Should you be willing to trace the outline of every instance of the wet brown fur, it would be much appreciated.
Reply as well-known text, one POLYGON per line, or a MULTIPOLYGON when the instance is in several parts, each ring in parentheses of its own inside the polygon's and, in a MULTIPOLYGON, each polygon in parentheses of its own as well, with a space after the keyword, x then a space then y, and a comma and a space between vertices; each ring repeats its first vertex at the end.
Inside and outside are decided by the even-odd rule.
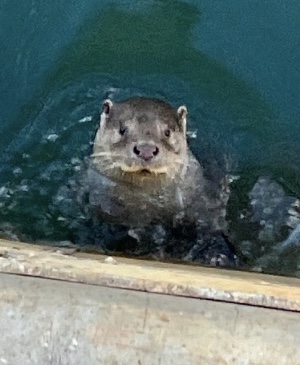
POLYGON ((187 111, 185 107, 175 109, 163 101, 156 99, 137 97, 117 103, 107 100, 103 104, 100 126, 95 137, 93 153, 91 159, 89 178, 90 201, 100 212, 104 213, 111 219, 132 227, 143 226, 155 221, 174 225, 183 217, 187 222, 207 225, 217 230, 225 227, 225 220, 227 197, 224 191, 215 191, 212 186, 203 176, 202 168, 187 146, 186 131, 186 119, 187 111), (145 161, 133 154, 134 146, 144 144, 157 147, 160 152, 149 161, 145 161))

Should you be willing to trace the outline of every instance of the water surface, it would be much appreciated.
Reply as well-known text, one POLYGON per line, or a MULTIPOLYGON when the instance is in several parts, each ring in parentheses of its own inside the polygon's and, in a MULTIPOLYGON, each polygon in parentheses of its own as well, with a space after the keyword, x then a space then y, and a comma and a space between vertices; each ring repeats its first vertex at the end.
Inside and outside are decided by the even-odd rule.
MULTIPOLYGON (((186 104, 189 110, 189 128, 197 131, 197 138, 190 143, 198 158, 205 158, 208 150, 216 156, 229 154, 234 162, 232 172, 242 178, 235 184, 229 219, 236 220, 243 209, 249 192, 259 176, 267 175, 281 184, 289 196, 300 196, 299 174, 300 150, 298 139, 300 128, 299 118, 300 70, 300 2, 293 0, 279 0, 272 4, 247 0, 212 1, 204 0, 103 1, 89 0, 69 2, 36 0, 20 2, 15 0, 5 0, 0 5, 1 34, 0 101, 1 119, 0 132, 0 229, 13 237, 41 241, 66 241, 81 236, 80 221, 66 219, 72 209, 72 202, 67 199, 70 182, 80 171, 81 163, 91 150, 91 142, 98 124, 100 103, 106 96, 117 100, 134 95, 154 96, 166 100, 175 106, 186 104)), ((300 250, 296 250, 297 255, 283 257, 285 271, 297 274, 300 257, 300 250)), ((232 223, 238 240, 246 240, 249 230, 232 223)), ((256 246, 252 253, 251 266, 261 253, 256 246)))

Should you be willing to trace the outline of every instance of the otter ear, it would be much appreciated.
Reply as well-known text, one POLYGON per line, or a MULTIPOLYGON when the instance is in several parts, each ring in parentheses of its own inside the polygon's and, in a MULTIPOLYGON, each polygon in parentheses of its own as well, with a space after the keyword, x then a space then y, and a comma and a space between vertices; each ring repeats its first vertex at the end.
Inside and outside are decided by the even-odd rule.
POLYGON ((180 106, 177 111, 178 118, 178 122, 180 130, 184 135, 186 135, 187 115, 187 108, 184 106, 180 106))
POLYGON ((110 112, 113 105, 113 103, 110 99, 106 99, 102 104, 102 112, 100 118, 100 128, 101 132, 105 128, 106 124, 107 117, 108 117, 110 112))
POLYGON ((110 99, 106 99, 102 104, 102 113, 106 115, 107 116, 108 116, 110 112, 113 105, 113 103, 110 99))

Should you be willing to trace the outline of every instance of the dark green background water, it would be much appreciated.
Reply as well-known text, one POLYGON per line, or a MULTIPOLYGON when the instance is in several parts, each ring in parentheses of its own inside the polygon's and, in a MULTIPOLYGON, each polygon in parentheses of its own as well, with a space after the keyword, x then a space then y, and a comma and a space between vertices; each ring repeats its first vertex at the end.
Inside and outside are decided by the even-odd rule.
MULTIPOLYGON (((247 181, 259 174, 266 174, 278 179, 295 195, 300 195, 300 148, 298 140, 300 133, 300 2, 296 0, 279 0, 272 2, 261 0, 191 0, 187 1, 169 0, 112 1, 104 0, 51 1, 31 0, 2 0, 0 4, 0 96, 1 123, 0 128, 0 229, 9 230, 28 239, 66 240, 70 238, 72 227, 65 223, 56 207, 62 200, 67 179, 76 173, 77 167, 90 150, 90 143, 98 121, 100 101, 107 96, 118 99, 138 94, 160 97, 176 105, 187 104, 190 117, 190 129, 198 131, 198 138, 192 145, 198 155, 204 154, 208 145, 212 145, 216 154, 230 153, 235 162, 235 171, 247 181)), ((67 212, 71 207, 66 200, 64 208, 67 212)))

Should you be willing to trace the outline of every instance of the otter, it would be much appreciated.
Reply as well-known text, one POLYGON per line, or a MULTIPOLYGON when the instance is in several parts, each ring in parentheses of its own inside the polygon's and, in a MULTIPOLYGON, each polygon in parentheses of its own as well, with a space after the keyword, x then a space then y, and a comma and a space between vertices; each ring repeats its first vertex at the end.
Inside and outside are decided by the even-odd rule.
POLYGON ((133 97, 116 103, 108 99, 103 102, 99 128, 96 133, 88 170, 88 178, 89 204, 101 221, 106 220, 124 225, 130 229, 136 229, 154 224, 173 227, 180 225, 193 225, 213 231, 226 231, 226 208, 229 191, 224 177, 221 181, 211 181, 205 177, 202 167, 189 148, 187 138, 187 109, 184 105, 176 109, 160 99, 141 97, 133 97))

